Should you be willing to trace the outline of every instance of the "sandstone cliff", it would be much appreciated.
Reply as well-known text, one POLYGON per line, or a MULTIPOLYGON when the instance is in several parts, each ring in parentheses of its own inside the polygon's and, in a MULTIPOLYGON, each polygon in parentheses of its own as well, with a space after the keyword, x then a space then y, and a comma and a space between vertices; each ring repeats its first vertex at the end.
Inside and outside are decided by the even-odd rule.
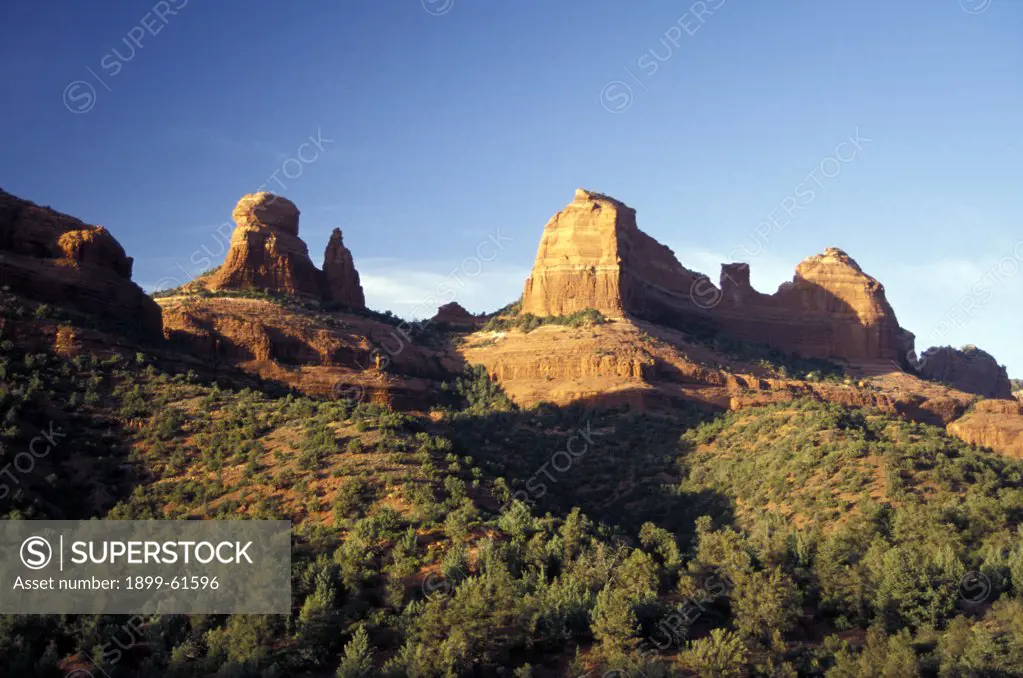
POLYGON ((136 328, 151 336, 160 336, 161 320, 159 307, 131 280, 132 262, 116 239, 103 227, 90 225, 70 216, 16 197, 0 189, 0 287, 6 286, 19 295, 44 303, 58 305, 74 312, 84 312, 123 327, 136 328))
POLYGON ((603 406, 627 405, 637 411, 671 409, 680 401, 694 402, 716 410, 745 408, 809 396, 850 407, 868 407, 916 421, 943 426, 960 417, 977 397, 912 377, 889 364, 889 373, 869 378, 822 381, 779 377, 757 360, 720 354, 707 344, 690 342, 684 333, 660 325, 622 317, 593 329, 549 324, 530 331, 478 331, 459 343, 457 350, 469 364, 481 364, 517 404, 527 407, 543 402, 564 405, 579 403, 603 406))
POLYGON ((298 306, 259 299, 220 297, 209 298, 180 296, 157 299, 163 309, 166 336, 174 346, 189 354, 207 359, 219 369, 232 368, 318 396, 330 397, 345 394, 400 408, 426 409, 436 401, 430 396, 437 383, 462 369, 460 362, 443 352, 409 342, 395 327, 360 315, 335 312, 325 313, 298 306))
POLYGON ((971 443, 990 448, 999 453, 1018 458, 1023 458, 1023 404, 1013 400, 988 400, 977 403, 973 409, 962 418, 950 423, 947 428, 949 433, 971 443))
POLYGON ((924 378, 948 384, 957 389, 991 398, 1008 399, 1013 397, 1010 381, 1005 368, 999 364, 993 356, 975 346, 969 345, 960 350, 948 346, 930 348, 922 354, 919 372, 924 378))
POLYGON ((340 230, 335 228, 325 252, 324 270, 317 269, 312 262, 306 244, 299 236, 299 210, 291 200, 265 192, 243 196, 232 213, 236 226, 225 262, 203 283, 209 290, 260 290, 304 300, 333 302, 356 308, 365 308, 364 295, 351 253, 344 245, 340 230))
POLYGON ((765 343, 778 349, 806 357, 839 358, 855 362, 881 360, 905 364, 907 354, 913 349, 913 335, 901 328, 886 297, 883 285, 863 271, 855 261, 839 248, 829 248, 822 254, 809 257, 798 265, 793 281, 783 284, 774 295, 761 294, 750 286, 748 267, 742 264, 723 265, 721 277, 721 303, 714 309, 725 331, 745 340, 765 343))
POLYGON ((695 309, 690 299, 690 289, 699 276, 681 266, 671 250, 638 229, 635 210, 607 196, 579 188, 572 203, 552 218, 544 228, 532 274, 526 281, 522 302, 522 312, 540 316, 565 315, 591 308, 610 316, 629 314, 649 316, 695 309))
POLYGON ((545 227, 532 273, 525 283, 521 312, 542 316, 567 315, 590 307, 614 318, 629 315, 687 330, 720 331, 806 357, 836 358, 851 361, 878 361, 904 363, 913 345, 913 335, 900 328, 880 282, 864 273, 850 256, 834 247, 799 264, 794 279, 769 296, 752 289, 746 264, 725 264, 719 290, 705 275, 683 268, 672 251, 638 229, 635 210, 610 197, 579 189, 572 203, 552 218, 545 227))

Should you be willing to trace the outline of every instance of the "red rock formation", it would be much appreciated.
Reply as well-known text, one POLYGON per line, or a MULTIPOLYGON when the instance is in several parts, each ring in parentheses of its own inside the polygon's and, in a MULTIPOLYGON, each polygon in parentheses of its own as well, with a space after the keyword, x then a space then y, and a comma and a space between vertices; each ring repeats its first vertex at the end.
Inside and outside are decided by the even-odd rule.
POLYGON ((211 290, 256 290, 308 300, 333 302, 354 308, 365 308, 364 295, 351 253, 344 245, 340 229, 334 229, 325 251, 324 270, 317 269, 311 261, 306 244, 299 236, 299 209, 288 199, 264 192, 243 196, 233 211, 236 226, 225 262, 202 284, 211 290))
POLYGON ((402 408, 427 409, 437 401, 432 390, 438 381, 461 369, 461 362, 441 351, 406 341, 396 327, 361 315, 321 311, 259 299, 215 297, 211 298, 181 296, 160 298, 167 340, 188 354, 207 359, 217 369, 229 367, 321 397, 350 393, 377 403, 402 408))
POLYGON ((882 360, 903 363, 913 347, 913 336, 899 326, 893 310, 886 299, 883 285, 863 271, 855 261, 839 248, 829 248, 823 254, 812 256, 800 263, 791 282, 783 284, 774 295, 760 294, 749 284, 749 268, 744 264, 727 264, 722 267, 720 304, 714 310, 725 330, 742 339, 764 343, 784 351, 808 357, 841 358, 852 361, 882 360))
POLYGON ((355 308, 365 308, 365 299, 358 272, 355 268, 353 258, 350 251, 345 247, 341 230, 336 227, 332 233, 326 249, 323 268, 324 282, 324 296, 327 300, 355 308))
POLYGON ((895 361, 902 364, 913 345, 913 336, 900 328, 881 286, 842 251, 832 248, 799 264, 793 281, 784 285, 773 295, 760 294, 751 287, 746 264, 725 264, 720 291, 703 275, 684 268, 671 251, 638 229, 634 210, 609 197, 579 189, 573 202, 546 225, 533 270, 525 285, 521 312, 539 315, 565 315, 591 307, 609 316, 631 315, 686 329, 722 330, 745 340, 768 344, 780 350, 810 357, 840 358, 852 361, 895 361))
POLYGON ((973 345, 969 345, 960 350, 950 347, 932 347, 923 353, 919 373, 924 378, 945 383, 959 390, 977 394, 990 398, 1009 399, 1013 397, 1011 386, 1005 367, 999 365, 994 357, 973 345))
POLYGON ((90 226, 79 230, 67 231, 58 238, 57 246, 65 258, 79 263, 109 268, 122 277, 130 279, 132 274, 132 262, 121 246, 103 226, 90 226))
POLYGON ((1023 457, 1023 404, 1013 400, 987 400, 976 403, 972 410, 963 417, 948 424, 947 430, 951 434, 967 442, 986 447, 1005 455, 1017 458, 1023 457))
POLYGON ((573 202, 551 219, 544 229, 532 274, 526 281, 522 302, 522 312, 540 316, 569 314, 591 308, 610 316, 629 314, 649 316, 691 308, 690 289, 699 276, 681 266, 672 251, 638 229, 635 210, 608 196, 578 189, 573 202))
POLYGON ((469 328, 475 327, 480 324, 480 318, 469 313, 466 309, 456 302, 451 302, 438 308, 436 315, 431 320, 431 322, 441 323, 453 326, 469 328))
POLYGON ((131 280, 132 262, 116 239, 103 227, 90 225, 72 217, 18 198, 0 189, 0 286, 8 286, 17 294, 40 302, 59 305, 71 310, 96 315, 122 326, 138 328, 151 336, 161 335, 161 317, 159 307, 131 280))
POLYGON ((262 290, 302 298, 319 299, 321 295, 320 273, 311 262, 306 245, 298 236, 299 210, 290 200, 264 192, 243 196, 235 208, 232 215, 237 225, 231 239, 230 248, 225 261, 207 282, 211 290, 262 290))

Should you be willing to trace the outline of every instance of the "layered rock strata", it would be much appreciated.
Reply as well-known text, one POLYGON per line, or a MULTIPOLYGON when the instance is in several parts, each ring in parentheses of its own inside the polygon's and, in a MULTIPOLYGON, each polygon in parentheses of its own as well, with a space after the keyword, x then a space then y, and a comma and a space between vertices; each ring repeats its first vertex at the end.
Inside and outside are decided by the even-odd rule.
POLYGON ((1015 400, 986 400, 977 403, 972 410, 963 417, 950 423, 947 428, 949 433, 971 443, 988 448, 1005 455, 1017 458, 1023 458, 1023 404, 1015 400))
POLYGON ((784 351, 806 357, 837 358, 855 362, 879 360, 904 364, 913 348, 913 335, 900 327, 893 310, 886 298, 883 285, 863 271, 855 261, 839 248, 829 248, 822 254, 809 257, 798 265, 793 280, 780 286, 773 296, 759 293, 750 286, 748 265, 728 263, 721 268, 721 303, 712 309, 725 331, 747 341, 762 342, 784 351))
POLYGON ((808 357, 837 358, 852 361, 893 361, 902 364, 913 347, 913 336, 901 328, 885 296, 884 287, 860 268, 846 253, 834 247, 799 264, 794 279, 769 296, 752 289, 746 264, 727 264, 722 267, 721 288, 714 286, 706 276, 683 267, 672 251, 638 229, 635 210, 608 196, 579 189, 572 203, 552 218, 545 227, 532 273, 525 283, 521 312, 542 316, 567 315, 590 307, 614 318, 629 315, 685 329, 722 331, 746 340, 767 344, 782 351, 808 357))

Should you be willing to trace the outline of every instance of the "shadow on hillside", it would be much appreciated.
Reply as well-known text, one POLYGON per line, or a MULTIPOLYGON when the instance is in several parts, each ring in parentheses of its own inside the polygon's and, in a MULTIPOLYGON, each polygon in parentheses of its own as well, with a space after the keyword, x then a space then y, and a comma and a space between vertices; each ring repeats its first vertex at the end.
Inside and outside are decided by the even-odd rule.
POLYGON ((731 523, 734 510, 731 499, 710 490, 692 494, 681 492, 678 460, 683 452, 678 437, 712 416, 694 405, 681 404, 666 413, 639 414, 625 406, 603 407, 592 403, 559 407, 543 404, 529 410, 493 411, 477 414, 463 413, 453 418, 450 432, 458 456, 470 456, 486 475, 505 480, 509 497, 534 506, 534 513, 564 516, 577 506, 591 518, 635 534, 644 522, 651 521, 688 541, 697 517, 712 513, 718 522, 731 523))

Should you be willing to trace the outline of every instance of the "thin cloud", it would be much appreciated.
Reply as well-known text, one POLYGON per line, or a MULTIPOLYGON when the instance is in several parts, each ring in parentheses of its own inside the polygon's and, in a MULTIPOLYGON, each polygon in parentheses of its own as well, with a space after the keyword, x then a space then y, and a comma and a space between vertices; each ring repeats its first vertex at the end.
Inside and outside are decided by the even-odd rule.
POLYGON ((495 262, 483 263, 481 270, 467 270, 441 262, 408 262, 401 259, 361 259, 358 267, 368 306, 377 310, 389 310, 402 317, 421 319, 431 317, 440 305, 449 301, 455 301, 473 313, 494 311, 515 300, 521 295, 524 280, 529 274, 529 269, 495 262))

